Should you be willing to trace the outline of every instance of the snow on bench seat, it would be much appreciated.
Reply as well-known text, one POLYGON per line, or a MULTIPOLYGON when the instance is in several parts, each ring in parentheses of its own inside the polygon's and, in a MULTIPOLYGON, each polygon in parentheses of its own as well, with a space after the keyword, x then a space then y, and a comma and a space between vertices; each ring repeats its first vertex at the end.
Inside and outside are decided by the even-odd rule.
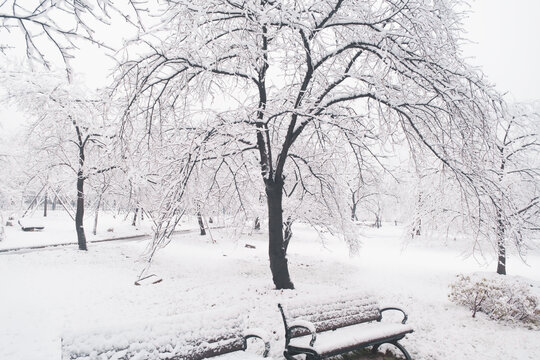
POLYGON ((226 359, 248 359, 261 358, 261 354, 243 353, 244 343, 243 319, 239 312, 230 311, 224 312, 213 311, 170 318, 164 321, 152 321, 152 323, 140 323, 117 329, 103 329, 85 333, 74 333, 66 334, 62 339, 62 360, 105 360, 136 359, 140 360, 161 359, 173 359, 198 360, 227 354, 226 359))
MULTIPOLYGON (((413 331, 413 328, 409 325, 389 323, 374 322, 355 325, 337 329, 333 331, 328 331, 317 334, 317 338, 315 344, 311 347, 318 353, 322 355, 332 354, 337 351, 341 353, 343 349, 353 348, 359 345, 371 343, 378 340, 385 339, 389 339, 402 336, 413 331)), ((310 347, 311 335, 307 335, 291 339, 289 345, 296 347, 310 347)))
POLYGON ((44 229, 45 225, 43 219, 35 218, 22 218, 18 220, 19 225, 20 225, 22 230, 25 231, 39 231, 44 229))

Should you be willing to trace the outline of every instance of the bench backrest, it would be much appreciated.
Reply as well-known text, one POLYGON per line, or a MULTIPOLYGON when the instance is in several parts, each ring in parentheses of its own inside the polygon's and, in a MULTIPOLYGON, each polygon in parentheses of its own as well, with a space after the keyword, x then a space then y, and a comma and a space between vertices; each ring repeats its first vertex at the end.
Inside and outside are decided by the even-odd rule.
POLYGON ((287 336, 291 338, 309 334, 308 330, 300 328, 289 331, 289 325, 292 321, 299 320, 309 321, 314 325, 317 332, 322 332, 332 330, 343 327, 367 322, 379 320, 381 316, 378 304, 376 300, 363 294, 364 295, 354 295, 338 296, 321 300, 313 300, 305 302, 295 302, 280 304, 280 309, 282 314, 287 336))
POLYGON ((86 334, 73 337, 66 337, 62 339, 62 359, 66 360, 83 359, 126 359, 139 358, 144 359, 199 360, 237 351, 244 349, 243 326, 241 318, 237 313, 235 316, 221 317, 204 316, 200 317, 189 316, 183 317, 176 317, 173 321, 159 322, 139 327, 132 327, 128 329, 86 334))

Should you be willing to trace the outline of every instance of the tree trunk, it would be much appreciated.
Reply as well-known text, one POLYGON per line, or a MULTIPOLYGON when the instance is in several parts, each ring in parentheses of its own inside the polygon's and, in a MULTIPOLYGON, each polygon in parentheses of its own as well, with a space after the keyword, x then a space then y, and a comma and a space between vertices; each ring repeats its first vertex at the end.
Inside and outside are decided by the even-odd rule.
POLYGON ((132 222, 132 226, 136 226, 137 217, 139 210, 138 206, 135 210, 134 215, 132 222))
POLYGON ((75 223, 78 241, 79 250, 87 250, 87 244, 84 229, 83 219, 84 217, 84 179, 82 171, 79 171, 77 181, 77 195, 76 208, 75 223))
POLYGON ((283 231, 283 215, 282 210, 283 182, 281 179, 276 181, 270 180, 265 180, 267 198, 268 212, 269 246, 269 254, 270 266, 274 283, 277 289, 294 289, 294 286, 290 279, 288 268, 288 263, 284 246, 283 231))
POLYGON ((358 219, 356 214, 358 202, 356 199, 355 191, 354 193, 353 191, 351 197, 352 195, 351 216, 351 221, 358 221, 358 219))
POLYGON ((358 221, 357 214, 356 216, 357 203, 354 203, 354 201, 351 207, 351 220, 354 221, 358 221))
POLYGON ((376 217, 375 222, 375 226, 376 228, 380 228, 382 227, 382 223, 380 214, 376 213, 375 216, 376 217))
POLYGON ((206 234, 205 228, 201 213, 199 212, 198 211, 197 216, 198 222, 200 230, 200 234, 201 236, 205 236, 206 234))
POLYGON ((48 198, 47 193, 46 191, 44 197, 44 201, 43 216, 46 217, 47 217, 48 203, 48 198))
MULTIPOLYGON (((497 230, 496 228, 497 247, 498 257, 497 270, 497 274, 506 275, 506 246, 505 242, 506 232, 506 225, 504 216, 503 207, 504 192, 502 190, 497 200, 498 204, 496 204, 497 230)), ((501 160, 499 178, 499 185, 502 185, 504 179, 505 171, 506 158, 504 152, 505 147, 501 147, 500 150, 501 160)), ((507 134, 508 134, 509 129, 508 127, 507 134)))
POLYGON ((254 226, 254 230, 260 230, 260 221, 259 217, 256 217, 255 219, 254 226))
POLYGON ((506 275, 506 257, 505 234, 505 226, 501 211, 497 209, 497 247, 498 253, 497 274, 506 275))
POLYGON ((416 221, 416 225, 413 227, 412 232, 412 237, 414 238, 415 235, 420 236, 421 234, 421 219, 419 219, 416 221))
POLYGON ((95 213, 93 228, 93 235, 96 235, 97 233, 97 228, 99 211, 102 199, 102 195, 100 195, 97 202, 95 213))
POLYGON ((284 243, 285 255, 287 252, 288 246, 293 234, 292 231, 292 227, 293 221, 290 215, 288 217, 284 224, 284 243))

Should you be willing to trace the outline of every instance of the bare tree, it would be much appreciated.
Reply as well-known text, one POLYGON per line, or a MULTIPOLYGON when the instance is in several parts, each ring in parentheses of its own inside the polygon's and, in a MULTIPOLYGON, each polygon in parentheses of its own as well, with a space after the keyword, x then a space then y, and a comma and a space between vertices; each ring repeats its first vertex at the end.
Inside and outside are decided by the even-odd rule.
POLYGON ((135 200, 140 207, 144 208, 153 224, 153 238, 147 249, 147 264, 140 273, 140 277, 144 276, 150 266, 156 251, 168 244, 175 229, 194 201, 190 187, 199 185, 191 182, 193 175, 205 154, 212 151, 206 147, 214 135, 213 131, 199 131, 191 127, 169 127, 171 118, 167 118, 162 122, 155 122, 149 132, 144 132, 142 137, 136 137, 140 132, 135 129, 123 129, 123 156, 129 179, 135 195, 135 200), (165 131, 158 131, 154 126, 160 129, 165 131))
MULTIPOLYGON (((224 122, 239 148, 252 149, 255 144, 267 202, 270 266, 276 289, 292 288, 284 245, 283 208, 285 187, 293 175, 294 159, 308 170, 312 162, 335 150, 330 144, 349 138, 361 144, 366 133, 373 131, 383 134, 401 132, 412 147, 423 146, 468 186, 474 182, 467 166, 487 148, 486 133, 490 132, 486 107, 491 97, 481 78, 460 59, 458 49, 461 16, 450 1, 399 0, 369 1, 338 0, 289 2, 210 0, 180 0, 169 3, 159 27, 126 49, 127 59, 121 65, 122 70, 117 88, 129 95, 125 123, 138 118, 147 124, 158 120, 173 109, 198 120, 196 128, 215 129, 224 122), (313 156, 302 156, 301 152, 307 148, 313 156)), ((340 195, 333 178, 325 179, 330 193, 340 195)))
POLYGON ((122 19, 127 23, 140 26, 139 18, 144 11, 144 2, 129 0, 120 3, 110 0, 5 0, 0 3, 0 34, 8 34, 8 37, 0 42, 0 51, 7 54, 11 50, 24 49, 25 55, 31 64, 41 64, 51 71, 61 62, 70 79, 72 75, 72 69, 71 62, 82 41, 103 48, 113 50, 99 32, 114 20, 122 19))
POLYGON ((412 200, 414 207, 411 235, 418 235, 420 228, 445 228, 450 235, 460 232, 473 240, 472 254, 480 254, 485 258, 486 248, 493 248, 497 261, 497 273, 503 275, 507 272, 506 262, 509 250, 514 250, 523 259, 528 248, 538 241, 540 228, 540 166, 539 159, 540 145, 538 123, 539 113, 533 104, 515 104, 510 106, 503 105, 501 112, 493 114, 496 131, 492 132, 490 151, 483 153, 483 157, 477 159, 469 176, 474 179, 475 186, 471 188, 464 187, 448 168, 423 159, 422 163, 417 162, 417 185, 412 200))
POLYGON ((87 250, 86 238, 83 221, 84 215, 85 182, 89 177, 109 171, 117 167, 111 163, 108 153, 113 136, 108 129, 112 129, 104 115, 105 102, 97 95, 93 98, 90 91, 79 86, 67 83, 63 77, 53 73, 24 73, 18 72, 5 74, 5 80, 9 85, 8 91, 9 99, 17 104, 21 110, 36 117, 29 124, 27 137, 34 159, 47 169, 62 168, 69 169, 76 177, 76 198, 75 225, 80 250, 87 250))
POLYGON ((513 243, 520 253, 526 248, 529 238, 536 238, 540 233, 540 134, 538 124, 540 120, 540 113, 529 104, 516 104, 510 108, 508 116, 500 119, 498 126, 498 130, 496 146, 498 153, 492 171, 496 176, 499 192, 493 195, 491 199, 494 208, 495 216, 494 232, 497 246, 497 274, 506 275, 506 255, 508 243, 513 243))

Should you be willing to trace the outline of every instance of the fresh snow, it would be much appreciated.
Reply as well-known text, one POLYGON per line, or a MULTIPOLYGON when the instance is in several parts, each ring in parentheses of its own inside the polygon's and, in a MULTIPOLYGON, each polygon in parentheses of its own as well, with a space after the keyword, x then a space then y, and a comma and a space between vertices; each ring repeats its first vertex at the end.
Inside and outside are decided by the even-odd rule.
MULTIPOLYGON (((195 314, 208 313, 226 314, 232 310, 243 313, 243 327, 261 329, 270 334, 272 358, 282 359, 284 326, 276 303, 311 298, 323 299, 336 294, 365 292, 377 297, 381 307, 396 306, 405 310, 409 316, 408 324, 416 331, 400 341, 415 359, 540 359, 540 331, 496 322, 479 313, 474 319, 469 310, 448 301, 449 286, 457 274, 494 270, 493 262, 486 268, 471 257, 464 257, 461 243, 443 245, 443 239, 432 234, 407 246, 402 245, 402 227, 385 224, 381 229, 364 228, 360 255, 351 259, 343 242, 326 234, 322 243, 317 232, 304 225, 293 226, 294 234, 289 247, 290 271, 296 290, 274 291, 267 256, 266 233, 243 234, 229 229, 211 230, 216 243, 193 232, 177 234, 169 245, 158 253, 149 272, 157 275, 164 280, 154 285, 135 286, 134 282, 145 264, 143 255, 149 239, 89 244, 89 252, 78 251, 74 245, 43 249, 0 253, 0 359, 16 360, 61 359, 61 339, 74 339, 87 335, 86 347, 99 347, 104 335, 144 337, 145 328, 164 335, 175 319, 195 314), (255 245, 256 249, 246 248, 245 244, 255 245)), ((76 241, 70 219, 59 216, 41 232, 25 233, 15 228, 6 228, 8 239, 0 244, 4 248, 76 241)), ((530 283, 534 292, 540 296, 540 254, 530 253, 527 266, 514 257, 508 261, 509 274, 518 275, 530 283)), ((113 235, 128 235, 130 228, 117 218, 113 235)), ((390 324, 401 322, 401 314, 384 314, 383 321, 390 324)), ((204 320, 192 320, 192 329, 204 329, 207 325, 204 320)), ((262 353, 262 347, 255 342, 249 352, 262 353)), ((196 224, 182 224, 181 229, 192 229, 196 224)))
MULTIPOLYGON (((405 333, 414 330, 410 325, 404 325, 400 323, 384 323, 375 322, 361 324, 338 329, 334 331, 328 331, 317 335, 317 339, 313 346, 316 351, 321 354, 327 354, 337 349, 341 349, 354 346, 355 344, 364 343, 405 333)), ((291 345, 302 347, 308 347, 312 337, 310 335, 291 339, 291 345)))
MULTIPOLYGON (((77 242, 75 226, 73 221, 69 217, 67 213, 63 211, 53 211, 49 210, 48 217, 41 217, 37 212, 21 219, 15 220, 13 226, 7 226, 4 228, 6 233, 6 239, 0 242, 0 251, 5 250, 23 247, 33 247, 49 245, 61 245, 77 242), (44 230, 36 231, 22 232, 18 222, 25 226, 44 226, 44 230)), ((94 219, 93 216, 87 216, 85 220, 85 233, 88 241, 102 240, 114 238, 148 234, 151 232, 151 226, 148 222, 144 222, 135 227, 131 226, 132 214, 126 219, 124 214, 119 215, 104 212, 99 214, 97 233, 93 236, 92 231, 94 219)), ((6 220, 10 214, 5 214, 3 218, 6 220)))
MULTIPOLYGON (((302 327, 306 329, 312 334, 316 333, 316 329, 314 324, 309 321, 301 319, 298 319, 294 321, 288 324, 288 325, 290 328, 297 327, 302 327)), ((311 339, 312 337, 310 334, 309 338, 311 339)))

